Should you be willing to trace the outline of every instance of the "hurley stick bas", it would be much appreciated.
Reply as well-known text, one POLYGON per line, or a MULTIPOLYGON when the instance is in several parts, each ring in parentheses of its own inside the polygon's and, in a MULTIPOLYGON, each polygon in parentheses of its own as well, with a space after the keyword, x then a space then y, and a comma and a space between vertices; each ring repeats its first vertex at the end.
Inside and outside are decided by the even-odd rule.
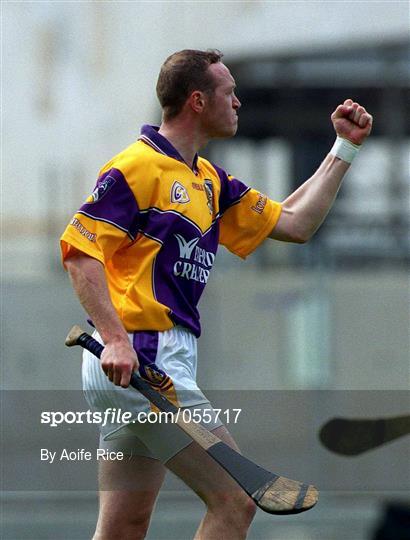
POLYGON ((356 456, 402 437, 410 434, 410 415, 397 416, 382 418, 333 418, 326 422, 319 431, 319 438, 322 444, 329 450, 338 454, 346 456, 356 456))
MULTIPOLYGON (((176 415, 179 409, 134 372, 131 377, 130 384, 160 410, 174 415, 174 421, 190 438, 201 446, 242 488, 253 500, 257 506, 266 512, 279 515, 296 514, 310 509, 318 502, 318 491, 314 486, 302 483, 273 473, 257 465, 231 448, 201 424, 191 421, 185 421, 182 415, 176 415)), ((78 326, 73 326, 64 343, 69 347, 79 345, 100 358, 104 347, 78 326)))

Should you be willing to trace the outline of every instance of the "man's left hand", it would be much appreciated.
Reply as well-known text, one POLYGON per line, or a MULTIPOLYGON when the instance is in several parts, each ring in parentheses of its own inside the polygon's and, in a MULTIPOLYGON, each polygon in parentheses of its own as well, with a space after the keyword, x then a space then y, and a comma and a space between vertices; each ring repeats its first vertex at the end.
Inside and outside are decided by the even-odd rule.
POLYGON ((373 117, 368 113, 365 108, 348 98, 343 104, 338 106, 331 116, 332 122, 337 135, 352 142, 357 145, 361 145, 370 133, 372 128, 373 117))

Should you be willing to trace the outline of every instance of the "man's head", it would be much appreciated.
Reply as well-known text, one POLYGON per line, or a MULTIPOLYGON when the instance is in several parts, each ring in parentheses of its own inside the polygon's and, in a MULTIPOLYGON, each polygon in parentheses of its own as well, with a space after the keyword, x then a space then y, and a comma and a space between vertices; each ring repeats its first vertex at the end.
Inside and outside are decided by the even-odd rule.
POLYGON ((161 69, 157 84, 157 95, 163 110, 163 120, 166 122, 174 119, 182 112, 187 104, 190 110, 197 113, 206 128, 210 130, 210 137, 223 137, 235 135, 237 127, 237 117, 236 112, 241 104, 234 94, 235 82, 227 67, 221 61, 223 54, 216 50, 201 51, 188 49, 173 54, 166 60, 161 69))
POLYGON ((215 87, 215 82, 212 76, 208 71, 208 67, 212 64, 220 62, 222 57, 222 53, 216 50, 203 51, 187 49, 173 54, 167 58, 162 67, 157 82, 157 95, 164 112, 164 120, 171 120, 180 113, 187 99, 194 90, 198 90, 211 95, 215 87))

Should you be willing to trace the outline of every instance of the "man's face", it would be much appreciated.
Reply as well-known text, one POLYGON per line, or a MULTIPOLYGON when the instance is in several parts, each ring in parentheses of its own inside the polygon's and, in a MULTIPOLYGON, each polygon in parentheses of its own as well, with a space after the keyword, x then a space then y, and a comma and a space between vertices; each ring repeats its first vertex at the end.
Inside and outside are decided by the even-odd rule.
POLYGON ((238 119, 237 112, 241 105, 235 94, 235 82, 227 67, 223 63, 219 62, 210 65, 208 69, 214 79, 216 84, 214 92, 210 95, 206 95, 206 104, 202 116, 203 126, 210 138, 226 138, 235 135, 238 125, 238 119))

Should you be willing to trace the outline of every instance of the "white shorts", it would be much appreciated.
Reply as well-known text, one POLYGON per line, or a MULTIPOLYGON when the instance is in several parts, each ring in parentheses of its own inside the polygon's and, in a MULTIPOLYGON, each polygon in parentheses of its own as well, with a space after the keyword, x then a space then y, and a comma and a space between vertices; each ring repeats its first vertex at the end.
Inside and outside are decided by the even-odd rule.
MULTIPOLYGON (((193 441, 175 424, 163 422, 149 423, 137 422, 138 413, 148 414, 154 410, 149 401, 131 386, 125 389, 115 385, 107 378, 101 367, 100 360, 85 349, 83 356, 82 378, 86 400, 91 408, 102 413, 108 409, 132 413, 132 417, 127 423, 115 422, 100 426, 100 447, 115 451, 122 451, 127 455, 140 455, 154 458, 165 462, 193 441)), ((129 334, 130 340, 137 353, 140 365, 139 370, 140 376, 147 380, 178 407, 205 411, 207 420, 205 427, 212 431, 222 425, 205 395, 201 392, 196 382, 197 360, 197 342, 195 336, 184 327, 176 327, 163 332, 151 331, 140 331, 129 334)), ((93 337, 101 343, 101 338, 95 330, 93 337)))

